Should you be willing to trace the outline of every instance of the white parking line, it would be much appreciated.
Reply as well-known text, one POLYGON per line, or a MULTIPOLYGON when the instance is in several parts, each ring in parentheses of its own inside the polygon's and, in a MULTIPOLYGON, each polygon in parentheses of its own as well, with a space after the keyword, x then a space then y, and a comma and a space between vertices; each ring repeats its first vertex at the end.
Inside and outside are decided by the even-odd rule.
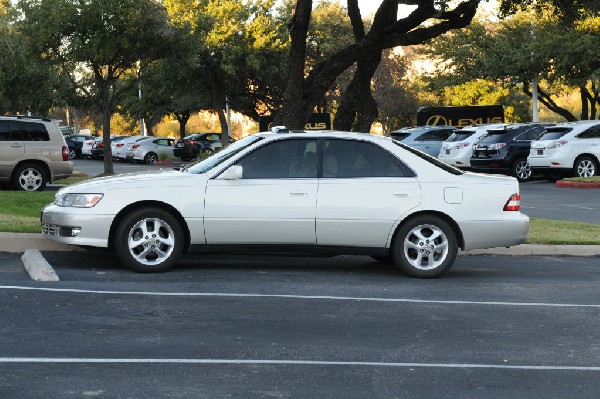
POLYGON ((585 371, 600 371, 600 366, 562 366, 528 365, 491 364, 451 363, 412 363, 390 362, 348 361, 329 361, 295 360, 255 359, 155 359, 129 358, 29 358, 5 357, 0 359, 0 363, 95 363, 100 364, 123 363, 154 364, 223 364, 228 365, 232 364, 243 365, 285 365, 352 366, 387 367, 410 368, 442 368, 483 369, 538 370, 585 371))
POLYGON ((595 208, 585 207, 581 206, 571 205, 562 204, 562 206, 574 208, 580 209, 591 210, 595 210, 595 208))
POLYGON ((256 294, 248 293, 244 294, 236 293, 206 293, 198 292, 194 293, 131 291, 113 291, 91 290, 48 288, 38 287, 15 286, 0 286, 0 289, 13 290, 30 290, 63 293, 77 293, 107 295, 129 295, 152 296, 195 297, 220 297, 243 298, 272 298, 314 300, 354 301, 377 302, 439 304, 458 305, 483 305, 506 306, 529 307, 579 308, 600 308, 600 304, 545 303, 529 302, 476 301, 444 300, 431 300, 404 298, 351 297, 339 296, 301 295, 277 294, 256 294))

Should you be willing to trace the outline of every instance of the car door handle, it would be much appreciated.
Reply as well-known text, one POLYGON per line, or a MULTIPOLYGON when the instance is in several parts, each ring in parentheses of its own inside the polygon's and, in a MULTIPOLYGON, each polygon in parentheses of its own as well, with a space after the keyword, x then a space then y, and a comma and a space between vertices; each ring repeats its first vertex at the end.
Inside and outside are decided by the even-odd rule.
POLYGON ((307 192, 296 190, 292 190, 291 192, 290 190, 290 195, 293 196, 307 196, 308 194, 307 192))
POLYGON ((17 144, 11 144, 11 148, 21 148, 22 146, 23 145, 17 144))
POLYGON ((393 195, 394 197, 399 198, 409 198, 410 196, 410 194, 409 193, 399 192, 394 192, 393 195))

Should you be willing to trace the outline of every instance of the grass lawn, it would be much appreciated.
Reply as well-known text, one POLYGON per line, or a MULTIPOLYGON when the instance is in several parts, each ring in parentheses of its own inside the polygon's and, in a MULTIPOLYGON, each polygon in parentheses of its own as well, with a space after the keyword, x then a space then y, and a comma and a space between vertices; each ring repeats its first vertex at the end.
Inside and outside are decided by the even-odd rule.
MULTIPOLYGON (((41 232, 39 217, 42 208, 53 201, 55 192, 29 192, 0 190, 0 232, 17 232, 37 233, 41 232)), ((542 219, 531 219, 530 228, 527 243, 534 244, 546 244, 559 245, 563 244, 582 245, 600 245, 600 224, 594 224, 542 219)))
POLYGON ((585 182, 600 183, 600 176, 594 176, 592 177, 575 177, 565 178, 562 180, 566 181, 581 182, 585 182))

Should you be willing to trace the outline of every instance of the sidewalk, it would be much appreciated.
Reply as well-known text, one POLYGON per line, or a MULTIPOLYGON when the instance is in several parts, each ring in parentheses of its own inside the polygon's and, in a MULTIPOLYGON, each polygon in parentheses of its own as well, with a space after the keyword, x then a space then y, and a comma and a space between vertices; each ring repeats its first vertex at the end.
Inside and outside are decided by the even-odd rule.
MULTIPOLYGON (((459 255, 501 255, 524 256, 600 256, 600 245, 548 245, 522 244, 517 246, 506 248, 502 247, 498 248, 482 249, 459 252, 459 255)), ((0 232, 0 252, 9 252, 18 253, 23 252, 28 249, 37 249, 41 251, 81 251, 83 249, 76 246, 63 244, 42 238, 41 234, 33 233, 10 233, 0 232)))

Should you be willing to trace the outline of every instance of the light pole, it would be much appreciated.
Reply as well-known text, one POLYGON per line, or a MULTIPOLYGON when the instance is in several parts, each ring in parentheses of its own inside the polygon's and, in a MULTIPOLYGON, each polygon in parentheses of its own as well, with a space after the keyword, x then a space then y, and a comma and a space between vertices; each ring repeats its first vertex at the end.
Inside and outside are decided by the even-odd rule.
MULTIPOLYGON (((539 122, 539 116, 538 93, 538 75, 534 71, 534 75, 532 81, 532 122, 539 122)), ((534 68, 535 68, 535 53, 533 50, 535 43, 536 36, 535 33, 535 0, 534 1, 532 7, 532 19, 531 34, 532 42, 531 61, 534 68)))
MULTIPOLYGON (((141 72, 141 67, 138 60, 138 95, 141 105, 142 95, 141 72)), ((143 115, 140 120, 140 132, 141 136, 146 136, 145 127, 145 126, 143 115)))

